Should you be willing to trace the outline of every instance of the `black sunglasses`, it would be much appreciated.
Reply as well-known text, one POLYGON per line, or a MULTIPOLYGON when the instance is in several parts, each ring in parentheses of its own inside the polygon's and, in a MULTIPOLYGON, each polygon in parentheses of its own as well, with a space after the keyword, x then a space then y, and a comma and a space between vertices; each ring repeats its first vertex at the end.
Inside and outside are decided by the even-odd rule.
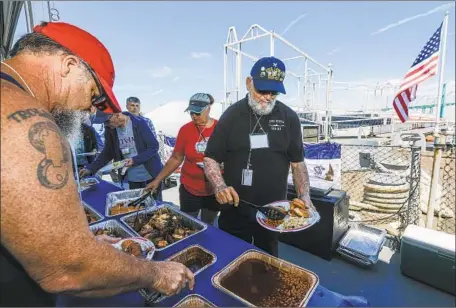
POLYGON ((276 91, 263 91, 257 90, 255 87, 255 91, 259 94, 262 95, 266 95, 270 94, 272 96, 276 96, 280 93, 276 91))
POLYGON ((98 110, 102 111, 106 109, 107 109, 107 97, 95 73, 89 65, 83 61, 81 61, 86 67, 92 76, 95 81, 96 85, 100 94, 101 95, 92 97, 92 105, 96 107, 98 110))

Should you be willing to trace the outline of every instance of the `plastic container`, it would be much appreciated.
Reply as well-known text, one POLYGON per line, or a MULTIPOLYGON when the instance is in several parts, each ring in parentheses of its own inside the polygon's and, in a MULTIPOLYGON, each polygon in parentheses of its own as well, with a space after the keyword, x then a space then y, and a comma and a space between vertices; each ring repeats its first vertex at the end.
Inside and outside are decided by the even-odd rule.
POLYGON ((404 232, 401 243, 401 264, 400 266, 402 274, 411 278, 419 281, 451 294, 456 295, 455 288, 455 235, 449 234, 442 232, 413 225, 409 225, 404 232))

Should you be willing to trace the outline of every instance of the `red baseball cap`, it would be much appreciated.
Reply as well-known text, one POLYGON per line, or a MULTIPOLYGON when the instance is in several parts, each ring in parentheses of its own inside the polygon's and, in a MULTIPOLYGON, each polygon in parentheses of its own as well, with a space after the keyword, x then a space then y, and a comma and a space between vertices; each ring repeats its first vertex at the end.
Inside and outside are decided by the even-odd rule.
POLYGON ((80 58, 89 65, 102 87, 107 97, 107 103, 95 106, 100 110, 106 113, 112 113, 121 112, 122 110, 112 90, 114 83, 115 75, 115 71, 112 59, 107 49, 99 40, 89 33, 82 29, 64 22, 49 22, 34 27, 33 31, 44 35, 66 48, 80 58))

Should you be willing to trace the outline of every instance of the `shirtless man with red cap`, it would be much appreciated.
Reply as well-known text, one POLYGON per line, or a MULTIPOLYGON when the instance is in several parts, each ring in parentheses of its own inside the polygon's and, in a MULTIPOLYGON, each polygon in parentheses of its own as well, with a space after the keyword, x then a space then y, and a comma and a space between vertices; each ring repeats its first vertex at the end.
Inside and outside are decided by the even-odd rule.
POLYGON ((41 24, 15 44, 11 53, 12 57, 1 64, 1 248, 0 252, 1 282, 0 306, 53 306, 53 294, 64 293, 79 296, 108 296, 143 288, 154 289, 167 295, 177 294, 188 284, 192 290, 194 283, 193 273, 179 262, 153 262, 133 257, 112 248, 108 238, 96 238, 89 229, 73 177, 71 153, 68 140, 73 138, 92 105, 106 113, 121 112, 120 107, 112 91, 115 75, 113 63, 110 54, 100 41, 85 31, 69 24, 57 22, 41 24))

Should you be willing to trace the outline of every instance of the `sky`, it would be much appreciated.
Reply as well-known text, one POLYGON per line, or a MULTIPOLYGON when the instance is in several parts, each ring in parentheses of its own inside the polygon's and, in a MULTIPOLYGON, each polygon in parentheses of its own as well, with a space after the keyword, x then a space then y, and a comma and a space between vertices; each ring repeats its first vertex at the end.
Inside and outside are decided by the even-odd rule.
MULTIPOLYGON (((287 1, 273 2, 217 2, 203 1, 199 2, 95 1, 52 1, 52 5, 58 10, 60 20, 74 24, 90 32, 102 41, 112 55, 116 72, 114 90, 123 108, 127 97, 136 96, 141 99, 143 111, 147 113, 162 105, 172 101, 186 101, 196 92, 210 92, 218 102, 224 100, 224 80, 223 55, 229 27, 234 26, 239 39, 245 34, 251 25, 258 24, 267 30, 277 33, 325 67, 331 62, 334 83, 331 95, 332 109, 358 109, 391 107, 394 89, 388 87, 381 94, 373 88, 376 84, 400 81, 426 43, 442 22, 446 9, 450 12, 444 77, 449 100, 454 101, 455 73, 455 2, 442 1, 326 2, 287 1), (366 84, 371 86, 353 87, 366 84)), ((278 98, 291 106, 304 106, 306 101, 321 106, 325 104, 326 91, 323 86, 319 91, 312 92, 309 87, 307 100, 298 95, 298 80, 291 75, 287 75, 285 84, 288 94, 278 98)), ((269 56, 269 39, 264 37, 243 44, 242 50, 256 57, 269 56)), ((431 102, 436 99, 438 79, 434 77, 418 88, 419 102, 431 102)), ((275 47, 275 56, 282 59, 299 55, 276 38, 275 47)), ((33 2, 35 23, 49 21, 44 2, 33 2)), ((304 74, 304 59, 286 61, 287 70, 300 74, 304 74)), ((228 88, 234 87, 234 77, 233 53, 228 54, 228 88)), ((242 65, 242 88, 253 62, 243 56, 242 65)), ((15 39, 26 33, 25 18, 22 14, 16 32, 15 39)), ((310 63, 308 67, 326 77, 324 69, 310 63)))

